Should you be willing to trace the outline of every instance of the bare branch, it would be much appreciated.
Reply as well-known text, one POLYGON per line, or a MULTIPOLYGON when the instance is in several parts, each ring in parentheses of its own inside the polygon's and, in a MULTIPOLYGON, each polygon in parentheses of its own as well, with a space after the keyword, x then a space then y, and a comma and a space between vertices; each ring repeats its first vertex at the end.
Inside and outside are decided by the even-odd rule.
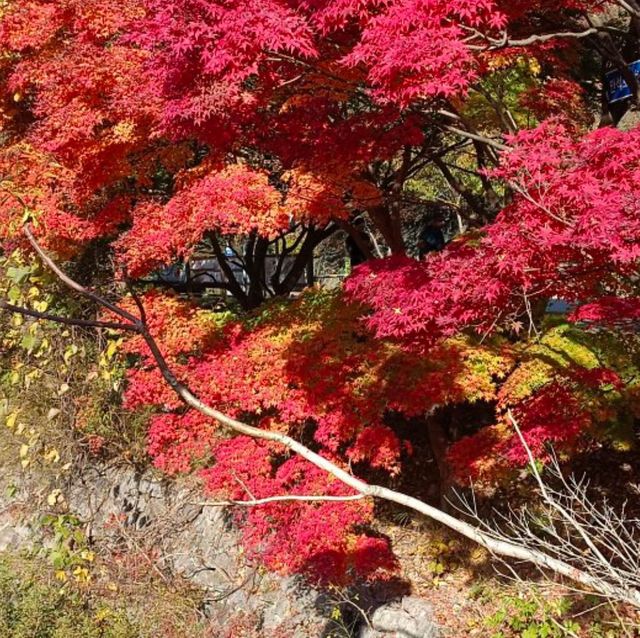
POLYGON ((604 597, 627 602, 640 609, 640 577, 632 581, 604 577, 589 562, 579 568, 563 559, 564 554, 553 551, 553 546, 547 543, 542 550, 503 536, 492 530, 487 531, 487 525, 482 523, 476 526, 453 516, 418 499, 379 485, 368 484, 286 434, 258 428, 232 418, 204 402, 175 376, 146 325, 140 320, 69 278, 44 252, 28 229, 26 231, 30 240, 45 263, 69 286, 81 294, 94 300, 99 304, 132 321, 132 326, 144 339, 164 379, 186 405, 213 419, 232 432, 260 440, 275 442, 292 451, 353 489, 361 497, 373 497, 396 503, 412 509, 476 542, 498 556, 529 562, 541 569, 547 569, 594 590, 604 597))
POLYGON ((279 502, 350 502, 365 499, 367 496, 363 494, 354 494, 356 495, 340 496, 304 495, 281 495, 263 498, 260 499, 256 498, 248 500, 234 500, 212 501, 198 502, 193 504, 205 507, 216 507, 239 506, 250 507, 279 502))
POLYGON ((449 125, 445 125, 444 128, 449 131, 461 136, 477 141, 502 151, 506 151, 511 149, 511 147, 487 137, 461 129, 457 127, 449 125))
POLYGON ((633 5, 625 0, 615 0, 616 4, 625 9, 629 13, 635 17, 640 17, 640 11, 637 7, 631 6, 633 5))
MULTIPOLYGON (((624 506, 621 512, 616 512, 605 502, 596 505, 587 495, 588 481, 564 476, 557 458, 552 454, 546 468, 549 475, 559 483, 559 487, 552 487, 543 477, 513 415, 509 411, 508 416, 527 454, 529 465, 542 497, 543 511, 530 512, 527 506, 516 512, 510 508, 508 513, 497 512, 499 526, 480 520, 474 498, 459 496, 458 511, 471 516, 485 532, 493 538, 507 541, 554 558, 572 566, 582 575, 586 574, 599 584, 590 586, 596 593, 610 600, 626 601, 637 607, 640 584, 640 567, 638 534, 640 534, 640 521, 624 517, 624 506)), ((587 584, 582 577, 573 579, 582 584, 587 584)))
POLYGON ((471 41, 477 38, 484 40, 488 46, 468 44, 467 46, 474 50, 495 50, 510 47, 524 47, 536 43, 546 42, 555 39, 582 39, 610 29, 600 27, 593 27, 580 31, 574 31, 556 32, 544 34, 534 34, 525 38, 517 39, 510 38, 506 30, 500 39, 493 38, 482 33, 476 29, 468 27, 463 27, 473 35, 468 39, 471 41))
POLYGON ((23 228, 26 236, 34 249, 47 267, 67 286, 84 296, 92 300, 99 305, 111 310, 115 314, 137 325, 140 321, 133 315, 79 284, 65 274, 57 265, 45 252, 34 237, 29 224, 26 224, 23 228))
POLYGON ((88 320, 77 318, 69 318, 36 311, 27 308, 16 306, 0 299, 0 309, 13 313, 72 326, 76 326, 131 331, 137 332, 136 328, 129 324, 114 322, 108 322, 96 320, 88 320))
POLYGON ((498 41, 492 40, 492 44, 491 49, 495 49, 507 47, 523 46, 527 46, 535 43, 544 42, 555 39, 582 39, 598 33, 600 29, 593 27, 579 32, 560 32, 538 35, 532 35, 526 38, 520 39, 510 39, 505 32, 503 40, 498 41))
POLYGON ((140 315, 140 319, 143 323, 147 322, 146 312, 143 304, 141 300, 134 287, 133 283, 129 277, 126 268, 123 274, 125 283, 129 292, 135 303, 140 315))
POLYGON ((563 517, 578 533, 582 538, 589 549, 603 565, 607 567, 614 577, 618 575, 610 565, 608 561, 595 545, 588 534, 575 518, 559 503, 557 499, 553 499, 547 490, 536 465, 535 460, 529 447, 511 411, 512 410, 508 410, 507 415, 512 424, 515 429, 521 443, 526 451, 531 469, 545 501, 563 517))

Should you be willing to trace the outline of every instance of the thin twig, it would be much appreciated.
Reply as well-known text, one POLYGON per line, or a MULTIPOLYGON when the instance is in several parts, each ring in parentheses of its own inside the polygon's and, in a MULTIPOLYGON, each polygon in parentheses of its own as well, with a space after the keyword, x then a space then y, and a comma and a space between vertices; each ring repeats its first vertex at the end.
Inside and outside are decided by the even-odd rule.
POLYGON ((89 320, 78 318, 71 318, 40 312, 23 307, 14 305, 0 299, 0 309, 13 313, 38 319, 50 321, 71 326, 76 326, 130 331, 137 332, 137 329, 129 324, 114 322, 108 322, 96 320, 89 320))
POLYGON ((263 498, 255 498, 248 500, 232 500, 214 501, 194 502, 192 504, 204 507, 255 506, 278 502, 348 502, 360 500, 368 497, 363 494, 354 494, 356 495, 342 496, 304 495, 281 495, 263 498))

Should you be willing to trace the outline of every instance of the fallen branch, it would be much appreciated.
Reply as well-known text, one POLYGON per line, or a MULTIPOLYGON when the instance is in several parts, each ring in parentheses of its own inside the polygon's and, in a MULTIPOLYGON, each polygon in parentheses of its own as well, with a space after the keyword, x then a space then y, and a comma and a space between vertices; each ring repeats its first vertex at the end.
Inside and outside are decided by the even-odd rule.
POLYGON ((560 515, 580 536, 584 541, 590 552, 592 552, 600 563, 607 568, 611 575, 615 578, 618 575, 611 565, 597 547, 589 535, 576 517, 571 514, 561 503, 552 498, 541 476, 530 448, 527 443, 517 423, 510 410, 508 410, 508 417, 517 433, 518 437, 526 452, 530 467, 545 503, 557 511, 560 515))
POLYGON ((165 381, 187 406, 214 420, 232 432, 260 440, 275 442, 294 452, 354 490, 356 496, 377 498, 402 505, 442 524, 484 547, 495 555, 532 563, 540 568, 549 570, 583 585, 612 600, 623 601, 640 608, 640 590, 629 589, 580 569, 567 562, 542 551, 499 538, 492 532, 459 519, 418 499, 382 486, 366 483, 289 436, 278 432, 260 429, 232 418, 204 402, 176 377, 164 357, 144 320, 133 315, 69 278, 43 250, 27 225, 25 233, 30 242, 45 264, 70 288, 110 310, 130 324, 130 329, 138 333, 145 341, 165 381))
MULTIPOLYGON (((624 508, 618 513, 605 501, 596 505, 588 496, 586 479, 565 478, 556 455, 552 453, 545 474, 550 476, 560 487, 552 487, 539 470, 532 452, 510 410, 507 415, 527 455, 528 466, 538 487, 543 510, 531 512, 526 506, 516 511, 509 507, 508 513, 496 512, 498 521, 490 523, 480 518, 473 494, 470 499, 459 493, 459 503, 454 505, 462 514, 475 520, 480 528, 497 540, 503 540, 549 556, 574 566, 576 570, 600 583, 590 588, 610 600, 614 598, 607 593, 613 590, 626 593, 619 599, 638 606, 636 601, 640 584, 640 561, 639 552, 640 520, 626 518, 624 508)), ((521 579, 510 566, 506 565, 517 581, 521 579)), ((585 585, 585 580, 573 579, 585 585)))

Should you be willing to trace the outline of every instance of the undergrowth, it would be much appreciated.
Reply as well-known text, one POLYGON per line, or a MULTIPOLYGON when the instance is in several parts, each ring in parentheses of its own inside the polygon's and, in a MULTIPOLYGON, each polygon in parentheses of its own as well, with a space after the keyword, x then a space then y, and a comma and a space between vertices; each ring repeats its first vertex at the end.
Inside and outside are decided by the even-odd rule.
POLYGON ((136 591, 122 588, 107 579, 103 582, 97 581, 90 586, 86 583, 60 582, 55 573, 39 560, 4 553, 0 555, 0 636, 6 638, 215 638, 216 634, 201 614, 197 594, 186 588, 174 591, 158 582, 148 582, 136 591))

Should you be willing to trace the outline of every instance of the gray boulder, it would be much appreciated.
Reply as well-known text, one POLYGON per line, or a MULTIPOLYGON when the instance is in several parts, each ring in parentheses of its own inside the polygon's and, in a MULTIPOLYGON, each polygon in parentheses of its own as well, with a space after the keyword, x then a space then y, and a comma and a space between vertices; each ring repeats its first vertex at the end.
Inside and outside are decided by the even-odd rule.
POLYGON ((431 605, 421 598, 410 596, 405 596, 401 600, 384 605, 375 610, 370 621, 371 626, 361 629, 359 638, 440 638, 441 633, 433 618, 433 609, 431 605))

